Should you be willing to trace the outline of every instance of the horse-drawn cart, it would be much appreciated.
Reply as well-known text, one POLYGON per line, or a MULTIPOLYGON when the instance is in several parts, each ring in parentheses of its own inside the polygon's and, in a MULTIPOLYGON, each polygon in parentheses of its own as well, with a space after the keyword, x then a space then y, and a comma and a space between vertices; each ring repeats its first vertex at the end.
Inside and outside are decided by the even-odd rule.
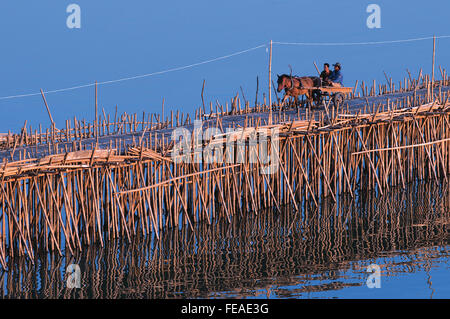
POLYGON ((281 102, 283 105, 287 98, 292 97, 295 99, 295 105, 299 105, 298 96, 305 95, 310 106, 314 104, 317 106, 322 105, 325 101, 326 105, 332 101, 335 106, 338 107, 342 105, 347 95, 353 92, 353 88, 349 87, 344 87, 324 86, 321 79, 318 77, 297 77, 285 74, 279 76, 277 81, 278 85, 277 92, 285 90, 285 94, 281 102))

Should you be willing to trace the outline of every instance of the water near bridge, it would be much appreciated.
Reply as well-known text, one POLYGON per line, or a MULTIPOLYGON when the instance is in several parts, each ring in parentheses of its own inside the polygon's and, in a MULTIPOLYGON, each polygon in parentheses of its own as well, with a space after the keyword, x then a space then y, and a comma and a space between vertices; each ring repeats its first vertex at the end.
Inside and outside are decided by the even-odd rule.
POLYGON ((355 201, 342 195, 337 203, 325 202, 318 208, 304 206, 301 214, 293 214, 291 208, 285 207, 282 214, 262 210, 258 215, 247 214, 245 218, 235 218, 231 224, 218 221, 215 225, 198 224, 193 232, 187 228, 166 231, 160 240, 149 238, 135 238, 131 244, 119 242, 107 243, 105 247, 91 246, 76 256, 57 257, 50 255, 37 256, 33 266, 26 258, 16 258, 10 261, 10 271, 0 273, 0 296, 6 298, 235 298, 450 298, 449 263, 450 240, 449 235, 450 185, 433 183, 410 185, 407 190, 393 189, 383 196, 361 193, 355 201), (66 269, 69 264, 79 264, 82 288, 72 289, 66 287, 66 269), (367 268, 372 263, 380 266, 380 288, 368 288, 366 283, 369 275, 367 268))

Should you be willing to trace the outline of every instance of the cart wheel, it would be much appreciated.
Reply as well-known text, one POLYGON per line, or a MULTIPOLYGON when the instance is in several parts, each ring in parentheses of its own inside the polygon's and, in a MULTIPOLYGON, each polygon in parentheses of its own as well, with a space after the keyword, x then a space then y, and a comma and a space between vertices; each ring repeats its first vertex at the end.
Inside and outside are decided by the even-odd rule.
POLYGON ((341 93, 338 93, 334 94, 333 98, 333 102, 336 107, 340 107, 343 103, 345 99, 344 95, 341 93))
POLYGON ((314 90, 312 93, 312 95, 315 106, 320 106, 322 103, 322 95, 320 90, 314 90))

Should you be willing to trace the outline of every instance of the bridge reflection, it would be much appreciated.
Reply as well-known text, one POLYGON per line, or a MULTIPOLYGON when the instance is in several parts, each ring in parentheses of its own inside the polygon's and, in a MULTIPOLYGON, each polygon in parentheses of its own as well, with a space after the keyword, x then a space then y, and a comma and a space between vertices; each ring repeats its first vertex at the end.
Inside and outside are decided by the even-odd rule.
POLYGON ((381 267, 383 276, 395 276, 400 273, 428 270, 436 259, 448 255, 445 247, 449 244, 450 200, 450 188, 448 184, 415 184, 406 190, 392 189, 390 193, 383 196, 377 196, 371 193, 360 194, 355 201, 349 197, 341 197, 337 203, 324 203, 319 207, 303 207, 303 214, 294 215, 287 206, 282 212, 262 211, 257 215, 234 218, 231 224, 218 221, 214 225, 200 224, 193 231, 186 227, 180 230, 167 230, 159 241, 137 237, 129 244, 118 241, 108 243, 102 248, 98 246, 87 247, 78 255, 61 258, 56 255, 43 254, 36 257, 34 266, 25 257, 10 259, 8 272, 0 273, 0 295, 4 298, 172 298, 273 296, 278 297, 300 296, 311 292, 342 289, 348 286, 365 285, 366 267, 375 258, 383 261, 381 267), (66 287, 65 268, 72 263, 80 264, 82 289, 70 289, 66 287), (346 280, 345 272, 351 270, 361 273, 361 281, 346 280))

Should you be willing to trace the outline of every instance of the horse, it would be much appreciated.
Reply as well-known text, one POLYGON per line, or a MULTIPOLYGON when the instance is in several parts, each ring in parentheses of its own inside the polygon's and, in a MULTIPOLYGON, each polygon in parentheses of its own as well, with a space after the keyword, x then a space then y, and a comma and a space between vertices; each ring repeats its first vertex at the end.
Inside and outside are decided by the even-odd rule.
POLYGON ((277 91, 280 92, 284 89, 285 90, 285 94, 282 100, 283 104, 287 98, 291 96, 294 97, 296 105, 298 105, 298 95, 305 95, 308 100, 310 107, 314 99, 314 90, 309 88, 316 87, 321 87, 321 81, 319 77, 308 76, 298 77, 285 74, 282 75, 277 75, 278 79, 277 82, 278 86, 277 91))

